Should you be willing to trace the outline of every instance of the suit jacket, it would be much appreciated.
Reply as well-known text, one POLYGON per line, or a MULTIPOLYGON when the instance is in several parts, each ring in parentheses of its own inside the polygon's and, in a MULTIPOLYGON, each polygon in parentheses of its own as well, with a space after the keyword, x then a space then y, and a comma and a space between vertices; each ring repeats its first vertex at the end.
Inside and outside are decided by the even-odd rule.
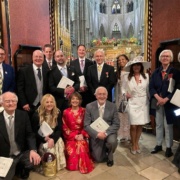
POLYGON ((13 67, 7 64, 3 63, 2 62, 3 74, 3 82, 2 93, 4 93, 9 91, 14 92, 15 90, 15 75, 13 67))
MULTIPOLYGON (((114 67, 111 66, 105 63, 104 63, 101 74, 100 81, 98 81, 98 73, 97 66, 96 64, 91 66, 88 68, 87 81, 88 88, 89 88, 93 96, 97 87, 102 86, 106 88, 108 92, 108 100, 111 101, 112 101, 112 89, 114 86, 116 82, 116 77, 114 71, 114 67)), ((94 98, 95 100, 95 97, 94 98)))
MULTIPOLYGON (((117 134, 117 132, 120 126, 120 123, 116 106, 114 103, 107 101, 106 101, 103 118, 109 125, 110 126, 106 131, 106 132, 108 135, 113 134, 117 134)), ((99 112, 98 105, 97 101, 93 101, 95 102, 89 103, 86 107, 85 118, 84 123, 84 127, 86 131, 87 131, 91 138, 96 139, 98 132, 91 128, 90 125, 92 123, 99 117, 99 112)))
MULTIPOLYGON (((82 73, 81 70, 79 60, 80 59, 78 59, 71 61, 70 66, 73 66, 74 67, 76 71, 78 76, 80 76, 84 75, 86 81, 87 83, 87 76, 88 68, 93 65, 93 62, 90 60, 86 58, 85 61, 85 65, 84 70, 82 73)), ((80 92, 81 95, 83 100, 82 103, 82 107, 85 107, 86 105, 87 104, 93 101, 92 100, 91 94, 89 89, 86 89, 88 90, 84 92, 80 92)))
MULTIPOLYGON (((175 87, 177 87, 177 83, 179 80, 179 71, 173 67, 171 66, 168 67, 166 71, 167 77, 164 79, 162 79, 162 73, 161 73, 163 69, 162 66, 158 68, 153 72, 153 73, 150 79, 149 88, 150 98, 151 104, 153 99, 156 93, 162 97, 163 98, 167 97, 169 100, 164 106, 167 123, 168 124, 173 124, 174 120, 175 120, 175 116, 174 111, 176 108, 176 106, 170 103, 170 101, 173 95, 174 95, 175 89, 174 90, 172 93, 168 92, 169 83, 170 83, 169 79, 172 77, 175 81, 175 87)), ((155 115, 154 113, 153 115, 155 115)))
MULTIPOLYGON (((26 150, 36 150, 36 143, 34 134, 32 131, 30 121, 27 113, 23 111, 19 110, 15 110, 14 127, 15 125, 15 140, 21 152, 22 152, 26 150)), ((1 144, 0 149, 0 156, 7 157, 9 157, 10 151, 10 144, 8 134, 6 127, 4 116, 2 111, 0 114, 0 140, 1 144)))
MULTIPOLYGON (((62 111, 65 107, 63 107, 63 105, 66 99, 65 100, 64 93, 64 89, 60 88, 57 88, 57 86, 59 83, 63 75, 61 73, 57 66, 51 71, 50 70, 49 77, 49 86, 50 94, 51 92, 54 97, 55 97, 58 108, 62 111)), ((67 66, 67 68, 68 78, 74 81, 74 85, 73 86, 76 92, 77 91, 78 91, 80 83, 79 80, 79 78, 74 68, 75 67, 69 66, 67 66)))
POLYGON ((78 75, 79 76, 84 75, 86 80, 87 76, 88 67, 89 67, 94 64, 93 63, 91 60, 90 60, 86 58, 85 61, 85 65, 83 73, 81 71, 79 60, 79 59, 72 60, 70 63, 70 66, 74 66, 76 71, 78 75))
MULTIPOLYGON (((48 72, 50 70, 47 62, 45 58, 44 61, 42 65, 48 72)), ((53 58, 52 63, 52 68, 50 69, 52 69, 57 66, 55 65, 57 64, 55 60, 53 58)))
MULTIPOLYGON (((27 104, 32 105, 36 98, 38 93, 37 89, 36 82, 33 69, 33 65, 30 65, 24 68, 21 68, 18 73, 17 84, 17 93, 19 101, 20 106, 21 108, 25 105, 27 104)), ((42 65, 42 69, 43 85, 43 95, 47 93, 47 71, 42 65)))

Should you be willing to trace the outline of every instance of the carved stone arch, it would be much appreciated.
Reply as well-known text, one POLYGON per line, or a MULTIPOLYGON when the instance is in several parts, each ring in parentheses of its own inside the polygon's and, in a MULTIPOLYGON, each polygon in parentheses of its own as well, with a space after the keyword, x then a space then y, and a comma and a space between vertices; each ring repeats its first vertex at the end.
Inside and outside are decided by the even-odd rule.
POLYGON ((134 36, 134 28, 132 24, 133 23, 130 23, 127 33, 127 38, 130 38, 134 36))
POLYGON ((106 35, 103 24, 101 24, 99 31, 99 36, 100 38, 105 37, 106 37, 106 35))

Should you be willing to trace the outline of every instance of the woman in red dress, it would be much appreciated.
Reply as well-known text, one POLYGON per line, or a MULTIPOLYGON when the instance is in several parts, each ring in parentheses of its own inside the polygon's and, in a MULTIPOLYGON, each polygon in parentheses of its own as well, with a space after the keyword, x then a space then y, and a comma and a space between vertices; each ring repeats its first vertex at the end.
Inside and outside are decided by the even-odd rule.
POLYGON ((66 166, 68 170, 78 170, 82 173, 87 173, 91 172, 94 168, 94 165, 92 160, 90 156, 88 140, 89 136, 85 130, 83 128, 84 121, 85 109, 81 107, 80 106, 82 101, 82 97, 79 93, 75 92, 69 97, 69 101, 70 107, 63 111, 63 133, 65 141, 65 150, 67 166, 66 166))

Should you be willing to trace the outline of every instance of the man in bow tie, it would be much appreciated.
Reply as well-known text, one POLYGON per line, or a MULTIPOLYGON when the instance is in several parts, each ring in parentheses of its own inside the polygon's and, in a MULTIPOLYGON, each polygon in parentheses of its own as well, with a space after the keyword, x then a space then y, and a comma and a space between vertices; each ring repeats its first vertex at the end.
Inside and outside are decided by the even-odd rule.
POLYGON ((3 92, 7 92, 9 91, 14 92, 15 88, 15 75, 14 70, 12 66, 4 63, 6 55, 6 54, 5 50, 3 46, 0 46, 0 94, 5 93, 3 92))
POLYGON ((61 112, 68 107, 68 99, 69 95, 78 90, 80 84, 79 79, 74 67, 70 66, 67 66, 66 63, 67 60, 64 54, 61 50, 57 50, 55 53, 54 58, 57 63, 56 67, 50 71, 49 76, 49 89, 52 94, 55 98, 56 100, 57 106, 61 111, 61 112), (58 87, 58 85, 61 80, 63 76, 75 82, 74 83, 71 87, 70 85, 65 88, 58 87))

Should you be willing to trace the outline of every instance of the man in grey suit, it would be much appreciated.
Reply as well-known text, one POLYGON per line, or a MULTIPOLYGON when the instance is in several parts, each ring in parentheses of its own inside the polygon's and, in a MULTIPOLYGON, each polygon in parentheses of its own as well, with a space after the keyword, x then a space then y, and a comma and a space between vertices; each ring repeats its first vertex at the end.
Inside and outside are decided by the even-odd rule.
POLYGON ((114 164, 113 159, 113 153, 114 153, 117 146, 117 132, 120 126, 120 121, 119 121, 117 109, 115 104, 107 100, 108 94, 108 93, 105 87, 98 87, 95 92, 95 94, 97 101, 87 104, 86 109, 84 124, 84 127, 90 136, 90 145, 91 153, 93 157, 97 162, 101 162, 107 159, 107 166, 111 167, 114 164), (89 126, 100 116, 104 119, 102 120, 106 121, 109 125, 109 128, 104 132, 98 132, 89 126))

